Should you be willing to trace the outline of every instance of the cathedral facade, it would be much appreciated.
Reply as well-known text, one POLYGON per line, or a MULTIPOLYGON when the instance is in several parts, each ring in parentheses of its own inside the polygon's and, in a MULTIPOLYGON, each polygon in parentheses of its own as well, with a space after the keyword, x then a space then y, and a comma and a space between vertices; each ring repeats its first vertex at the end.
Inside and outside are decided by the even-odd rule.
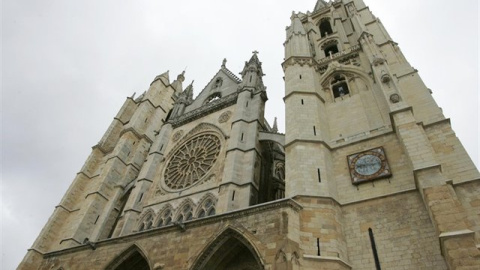
POLYGON ((218 270, 371 269, 480 269, 480 175, 417 72, 407 61, 378 18, 373 15, 362 0, 339 0, 328 2, 318 0, 312 12, 292 14, 290 26, 286 30, 284 71, 286 134, 279 133, 276 123, 270 125, 263 116, 268 93, 263 83, 262 64, 255 51, 238 76, 227 68, 226 60, 202 91, 194 99, 192 83, 188 86, 182 73, 172 81, 168 72, 156 76, 145 93, 128 98, 74 180, 18 269, 187 270, 218 270))

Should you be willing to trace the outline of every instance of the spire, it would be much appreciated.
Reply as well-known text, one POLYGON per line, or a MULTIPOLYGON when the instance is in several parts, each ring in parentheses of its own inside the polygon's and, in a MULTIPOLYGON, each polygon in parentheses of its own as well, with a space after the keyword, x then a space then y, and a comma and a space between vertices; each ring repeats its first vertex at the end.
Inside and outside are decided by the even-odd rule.
POLYGON ((276 118, 275 116, 273 125, 272 130, 272 132, 277 133, 278 133, 277 116, 276 118))
POLYGON ((245 62, 245 65, 243 70, 240 74, 242 75, 242 85, 245 86, 250 87, 254 87, 262 91, 264 91, 265 87, 263 84, 262 78, 265 74, 263 72, 262 68, 262 64, 259 59, 257 55, 260 52, 256 51, 252 51, 253 54, 249 61, 245 62))
POLYGON ((193 100, 193 82, 195 81, 192 81, 186 88, 184 91, 179 94, 176 102, 177 103, 185 104, 190 105, 193 100))
POLYGON ((314 11, 314 12, 327 6, 328 5, 325 1, 321 0, 318 0, 315 6, 314 11))
POLYGON ((192 104, 191 103, 193 100, 193 86, 194 80, 192 80, 192 81, 187 87, 184 92, 185 92, 186 100, 188 104, 192 104))
POLYGON ((293 12, 291 18, 291 23, 289 36, 296 34, 306 35, 306 32, 300 19, 298 15, 293 12))
POLYGON ((151 84, 153 84, 155 81, 160 80, 165 84, 163 85, 168 85, 170 84, 169 75, 169 70, 167 70, 167 71, 155 77, 151 84))
POLYGON ((312 57, 310 42, 309 42, 307 33, 303 24, 300 18, 300 15, 293 12, 291 18, 291 25, 286 29, 287 33, 287 38, 284 44, 285 48, 285 60, 293 56, 304 57, 312 57))

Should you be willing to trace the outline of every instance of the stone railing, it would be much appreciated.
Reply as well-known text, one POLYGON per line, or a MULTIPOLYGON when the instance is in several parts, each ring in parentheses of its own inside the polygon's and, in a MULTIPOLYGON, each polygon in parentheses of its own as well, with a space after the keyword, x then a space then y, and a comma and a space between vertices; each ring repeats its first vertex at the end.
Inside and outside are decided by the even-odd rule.
POLYGON ((337 59, 350 54, 361 50, 361 49, 360 45, 355 45, 343 51, 331 55, 326 57, 319 60, 318 63, 319 64, 321 65, 337 59))

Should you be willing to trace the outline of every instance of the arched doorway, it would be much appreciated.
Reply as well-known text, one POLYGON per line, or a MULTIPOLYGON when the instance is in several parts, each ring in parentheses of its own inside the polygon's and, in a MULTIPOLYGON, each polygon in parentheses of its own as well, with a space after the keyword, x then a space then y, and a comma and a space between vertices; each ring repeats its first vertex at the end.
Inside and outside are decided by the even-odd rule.
POLYGON ((140 249, 136 246, 133 246, 127 250, 120 255, 110 263, 106 270, 150 270, 150 267, 148 263, 140 249))
POLYGON ((264 269, 255 250, 241 234, 233 230, 229 229, 223 233, 212 243, 210 245, 197 260, 192 269, 195 270, 262 270, 264 269))

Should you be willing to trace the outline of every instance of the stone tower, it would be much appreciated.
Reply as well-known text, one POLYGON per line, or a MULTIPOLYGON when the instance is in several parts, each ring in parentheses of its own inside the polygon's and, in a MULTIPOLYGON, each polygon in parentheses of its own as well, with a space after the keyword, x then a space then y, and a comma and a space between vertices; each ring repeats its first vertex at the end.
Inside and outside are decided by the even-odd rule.
POLYGON ((479 173, 451 129, 449 120, 445 118, 415 69, 408 63, 397 45, 388 34, 379 19, 374 16, 361 0, 324 2, 319 0, 312 13, 292 14, 286 37, 284 69, 285 77, 286 129, 285 139, 286 167, 286 197, 295 199, 302 205, 305 217, 300 234, 301 239, 310 239, 302 251, 311 254, 317 249, 323 255, 336 258, 345 263, 342 267, 325 269, 361 269, 393 269, 401 264, 406 269, 460 269, 463 265, 469 269, 480 268, 479 238, 480 218, 479 200, 480 196, 479 173))
POLYGON ((180 74, 172 83, 167 72, 157 76, 143 95, 129 97, 98 144, 97 144, 18 269, 93 269, 124 270, 177 269, 278 270, 311 269, 473 269, 480 268, 480 175, 416 71, 408 63, 397 45, 361 0, 339 0, 328 3, 318 0, 312 12, 292 14, 285 41, 285 85, 286 135, 278 133, 276 121, 271 127, 263 117, 267 92, 262 80, 262 65, 255 51, 238 77, 226 67, 226 60, 202 91, 194 99, 192 83, 184 87, 185 73, 180 74))

